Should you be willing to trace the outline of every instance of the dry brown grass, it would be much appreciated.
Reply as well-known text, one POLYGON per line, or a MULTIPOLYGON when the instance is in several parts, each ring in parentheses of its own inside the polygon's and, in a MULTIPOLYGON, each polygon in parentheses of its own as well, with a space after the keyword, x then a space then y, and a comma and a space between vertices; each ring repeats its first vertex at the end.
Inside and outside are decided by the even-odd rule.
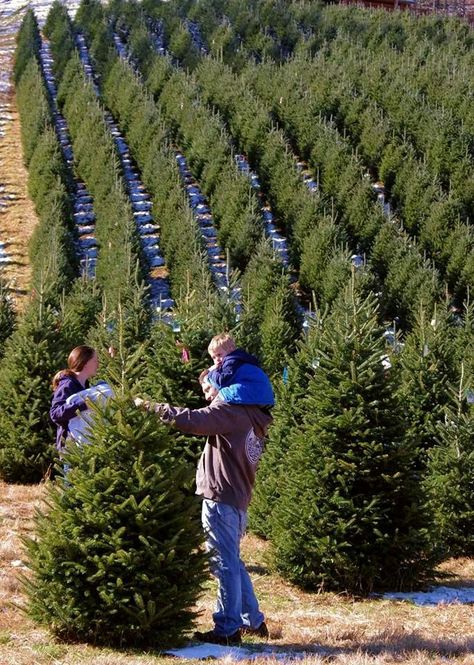
MULTIPOLYGON (((462 665, 474 665, 474 614, 472 606, 462 605, 423 607, 380 599, 357 599, 346 595, 305 593, 270 572, 267 565, 268 544, 248 535, 243 542, 243 557, 248 564, 263 609, 267 616, 273 645, 282 651, 306 652, 301 664, 379 665, 387 663, 405 663, 411 665, 431 665, 446 662, 462 665)), ((79 644, 70 645, 57 642, 48 631, 37 627, 17 607, 25 601, 15 575, 22 557, 20 536, 31 532, 34 507, 40 503, 45 486, 9 486, 0 483, 0 665, 62 664, 66 665, 154 665, 158 663, 174 664, 180 661, 149 652, 125 652, 79 644)), ((442 566, 456 576, 449 584, 474 584, 474 559, 456 559, 442 566)), ((199 625, 210 627, 216 586, 210 581, 198 604, 201 615, 199 625)))
MULTIPOLYGON (((0 138, 0 184, 2 188, 0 195, 0 241, 5 242, 5 249, 12 258, 11 262, 3 265, 2 273, 11 285, 12 292, 18 309, 23 310, 31 279, 31 268, 28 255, 28 243, 38 220, 33 205, 27 194, 27 173, 23 163, 23 155, 20 136, 20 125, 14 92, 10 92, 0 95, 0 104, 8 106, 8 112, 12 119, 5 126, 6 135, 0 138)), ((0 65, 2 69, 12 70, 12 56, 7 52, 8 46, 14 46, 14 36, 5 34, 0 41, 0 50, 2 54, 0 65)))

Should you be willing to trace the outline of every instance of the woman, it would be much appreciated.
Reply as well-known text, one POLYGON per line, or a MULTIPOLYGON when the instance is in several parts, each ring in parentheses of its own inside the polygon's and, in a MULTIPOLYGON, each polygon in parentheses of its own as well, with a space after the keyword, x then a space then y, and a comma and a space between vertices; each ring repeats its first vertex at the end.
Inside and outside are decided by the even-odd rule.
POLYGON ((50 412, 50 418, 57 426, 56 448, 60 451, 64 450, 65 440, 69 432, 69 421, 75 417, 78 410, 83 411, 87 409, 86 401, 68 403, 68 398, 75 394, 80 392, 89 387, 89 379, 95 375, 98 369, 98 358, 95 349, 84 344, 73 349, 68 357, 68 368, 58 371, 53 379, 52 386, 54 392, 50 412))

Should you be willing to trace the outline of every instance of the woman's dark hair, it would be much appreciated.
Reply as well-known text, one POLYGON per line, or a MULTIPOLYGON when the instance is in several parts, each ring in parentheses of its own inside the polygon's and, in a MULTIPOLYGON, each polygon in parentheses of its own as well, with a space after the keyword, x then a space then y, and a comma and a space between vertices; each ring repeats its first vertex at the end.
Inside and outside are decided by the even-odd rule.
POLYGON ((52 385, 53 390, 56 390, 59 384, 60 379, 64 376, 73 376, 82 370, 89 360, 91 360, 96 352, 94 348, 85 345, 81 345, 74 348, 69 354, 67 363, 68 365, 67 369, 63 369, 57 372, 53 378, 52 385))

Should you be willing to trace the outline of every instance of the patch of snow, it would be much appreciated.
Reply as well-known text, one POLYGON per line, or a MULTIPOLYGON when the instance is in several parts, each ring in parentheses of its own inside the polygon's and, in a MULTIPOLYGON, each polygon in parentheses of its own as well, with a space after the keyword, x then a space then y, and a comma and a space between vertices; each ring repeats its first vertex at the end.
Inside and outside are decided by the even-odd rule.
POLYGON ((431 587, 427 592, 409 592, 387 593, 383 594, 383 598, 394 600, 408 601, 418 605, 433 606, 453 604, 474 604, 474 587, 458 587, 460 588, 440 586, 441 587, 431 587))
POLYGON ((165 654, 184 659, 220 659, 225 658, 230 661, 250 660, 254 660, 262 658, 270 658, 280 660, 298 660, 308 656, 306 652, 284 652, 271 647, 267 647, 257 650, 240 646, 228 646, 203 643, 201 644, 191 645, 183 648, 166 651, 165 654))
POLYGON ((22 560, 14 560, 10 562, 12 567, 20 568, 20 567, 24 568, 25 566, 22 560))

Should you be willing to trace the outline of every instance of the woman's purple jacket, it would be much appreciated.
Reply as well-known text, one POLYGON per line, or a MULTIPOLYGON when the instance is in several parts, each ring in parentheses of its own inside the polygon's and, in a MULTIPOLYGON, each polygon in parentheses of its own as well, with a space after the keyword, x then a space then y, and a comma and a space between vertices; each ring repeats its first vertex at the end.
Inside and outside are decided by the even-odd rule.
MULTIPOLYGON (((69 421, 74 418, 78 410, 81 411, 87 409, 87 405, 84 401, 82 404, 66 405, 66 400, 72 395, 84 390, 84 386, 74 377, 66 375, 60 378, 59 384, 54 393, 49 414, 51 419, 57 425, 56 448, 61 451, 64 446, 64 440, 67 438, 69 421)), ((86 382, 86 389, 88 386, 88 382, 86 382)))

